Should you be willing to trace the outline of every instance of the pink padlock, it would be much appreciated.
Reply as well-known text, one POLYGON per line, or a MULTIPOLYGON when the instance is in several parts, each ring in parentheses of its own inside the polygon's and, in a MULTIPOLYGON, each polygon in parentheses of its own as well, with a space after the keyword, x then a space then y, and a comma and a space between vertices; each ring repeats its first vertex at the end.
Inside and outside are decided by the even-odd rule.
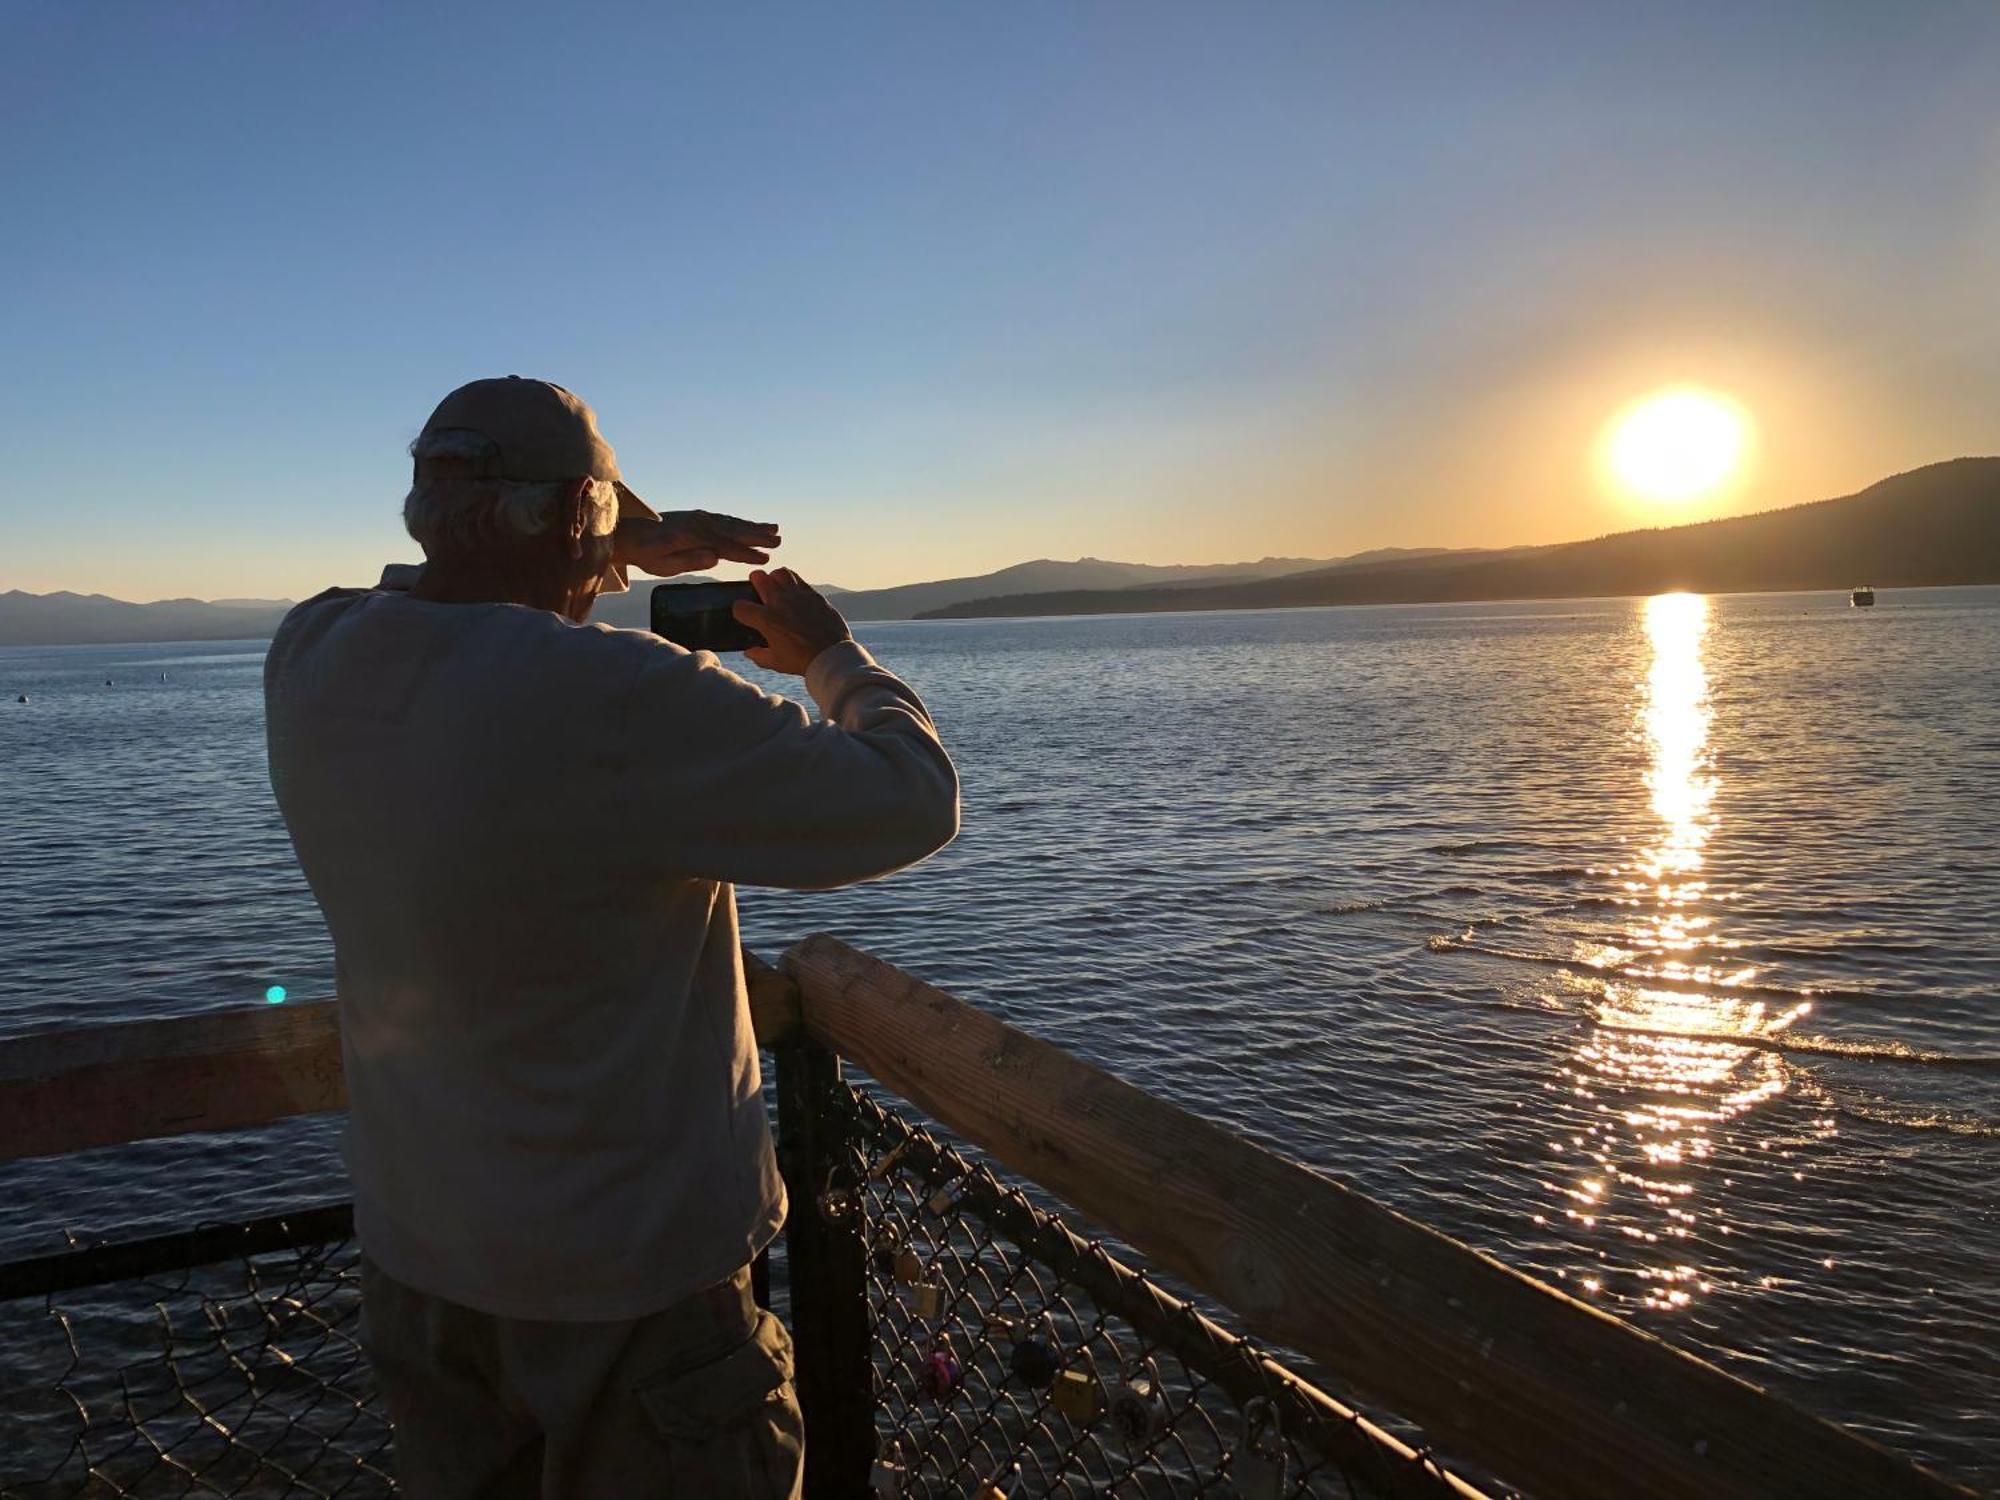
POLYGON ((917 1373, 919 1386, 925 1394, 939 1401, 947 1400, 962 1388, 964 1381, 963 1367, 951 1349, 949 1339, 941 1336, 921 1362, 917 1373))

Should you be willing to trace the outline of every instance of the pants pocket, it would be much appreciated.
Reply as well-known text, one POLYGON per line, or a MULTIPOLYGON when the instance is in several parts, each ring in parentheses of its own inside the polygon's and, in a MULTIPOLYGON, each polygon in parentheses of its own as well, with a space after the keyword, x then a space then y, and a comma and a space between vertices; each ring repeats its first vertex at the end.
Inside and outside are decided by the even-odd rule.
POLYGON ((669 1452, 674 1493, 760 1500, 794 1500, 801 1487, 804 1429, 793 1385, 793 1351, 789 1333, 773 1314, 761 1310, 751 1338, 720 1358, 697 1367, 645 1378, 632 1391, 669 1452))

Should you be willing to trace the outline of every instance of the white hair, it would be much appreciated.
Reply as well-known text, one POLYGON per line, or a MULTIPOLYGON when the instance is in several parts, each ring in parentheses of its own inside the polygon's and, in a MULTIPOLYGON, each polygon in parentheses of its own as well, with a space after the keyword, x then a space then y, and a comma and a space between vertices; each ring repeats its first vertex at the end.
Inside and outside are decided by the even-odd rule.
MULTIPOLYGON (((557 505, 571 481, 520 481, 487 476, 479 472, 500 453, 496 444, 481 434, 450 429, 420 437, 409 449, 416 462, 416 476, 402 506, 405 529, 430 555, 474 551, 546 533, 558 522, 557 505)), ((585 534, 592 536, 610 535, 617 525, 619 502, 613 481, 591 478, 587 497, 591 507, 585 534)))

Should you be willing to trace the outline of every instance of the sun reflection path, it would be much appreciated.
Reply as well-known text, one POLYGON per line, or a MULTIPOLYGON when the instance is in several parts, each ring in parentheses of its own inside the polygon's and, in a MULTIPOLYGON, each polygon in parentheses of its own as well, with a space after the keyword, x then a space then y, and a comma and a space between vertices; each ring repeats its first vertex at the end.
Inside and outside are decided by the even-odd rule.
POLYGON ((1630 929, 1582 960, 1597 973, 1597 1022, 1565 1071, 1573 1122, 1550 1147, 1577 1172, 1567 1186, 1553 1184, 1572 1234, 1588 1240, 1615 1234, 1631 1254, 1601 1244, 1591 1264, 1565 1278, 1587 1296, 1601 1295, 1614 1268, 1637 1278, 1637 1301, 1659 1311, 1685 1308, 1714 1281, 1697 1263, 1699 1239, 1731 1230, 1697 1203, 1698 1170, 1713 1153, 1712 1130, 1786 1090, 1784 1061, 1771 1049, 1732 1042, 1731 1037, 1770 1038, 1805 1011, 1803 1004, 1772 1013, 1764 1001, 1730 991, 1753 981, 1757 969, 1728 961, 1730 946, 1717 935, 1704 851, 1715 829, 1718 780, 1709 744, 1712 710, 1704 652, 1710 623, 1708 600, 1698 595, 1669 594, 1646 600, 1642 620, 1651 662, 1641 688, 1637 728, 1648 758, 1645 782, 1658 830, 1626 874, 1630 929))

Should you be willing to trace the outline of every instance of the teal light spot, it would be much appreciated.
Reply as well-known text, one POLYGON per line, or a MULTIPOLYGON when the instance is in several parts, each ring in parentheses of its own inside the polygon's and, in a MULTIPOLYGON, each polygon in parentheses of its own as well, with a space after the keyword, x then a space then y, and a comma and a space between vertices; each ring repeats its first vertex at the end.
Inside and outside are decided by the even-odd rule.
POLYGON ((267 989, 264 996, 268 1004, 282 1004, 287 998, 287 990, 282 986, 273 985, 267 989))

